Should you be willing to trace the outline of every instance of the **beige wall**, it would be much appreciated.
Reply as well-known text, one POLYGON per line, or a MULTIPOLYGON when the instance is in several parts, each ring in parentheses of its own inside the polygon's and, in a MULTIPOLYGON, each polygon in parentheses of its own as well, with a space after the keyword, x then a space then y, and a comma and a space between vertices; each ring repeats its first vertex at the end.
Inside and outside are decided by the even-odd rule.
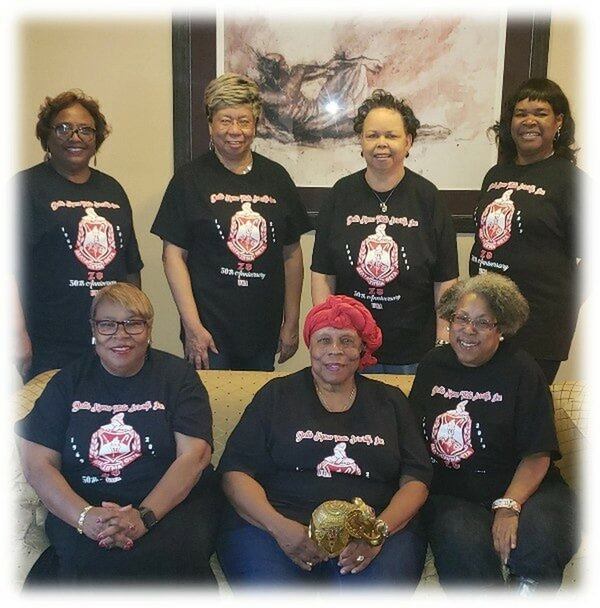
MULTIPOLYGON (((172 143, 171 43, 170 16, 142 21, 63 21, 22 21, 19 28, 20 45, 19 120, 21 138, 16 169, 21 169, 41 161, 42 151, 33 133, 36 112, 45 95, 53 95, 68 88, 77 87, 98 98, 113 130, 98 156, 98 169, 109 173, 122 183, 132 202, 136 229, 145 266, 142 274, 143 286, 157 308, 153 343, 159 348, 181 354, 178 319, 162 270, 160 240, 148 232, 173 168, 172 143)), ((572 103, 576 118, 582 106, 581 92, 577 90, 577 77, 571 66, 577 65, 577 30, 574 22, 553 23, 550 42, 549 75, 563 86, 572 103)), ((302 303, 302 318, 310 306, 309 267, 314 235, 308 234, 302 238, 306 272, 302 303)), ((577 378, 581 330, 580 326, 571 359, 561 367, 559 378, 577 378)), ((467 255, 472 242, 472 235, 459 235, 458 240, 461 277, 466 275, 467 255)), ((297 369, 308 362, 307 351, 302 344, 299 353, 280 369, 297 369)))

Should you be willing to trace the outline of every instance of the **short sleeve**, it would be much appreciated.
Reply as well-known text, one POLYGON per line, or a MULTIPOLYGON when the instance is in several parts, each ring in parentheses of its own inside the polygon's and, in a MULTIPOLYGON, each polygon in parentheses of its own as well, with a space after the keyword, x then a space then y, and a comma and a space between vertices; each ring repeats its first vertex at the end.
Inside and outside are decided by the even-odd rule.
POLYGON ((161 238, 177 246, 187 250, 191 249, 191 227, 185 212, 186 196, 183 182, 184 178, 182 174, 175 174, 168 185, 164 195, 158 212, 151 229, 151 233, 155 234, 161 238))
POLYGON ((554 410, 552 396, 543 373, 537 364, 532 360, 530 365, 521 376, 517 393, 517 398, 515 418, 516 448, 517 457, 521 459, 529 455, 540 452, 550 452, 552 460, 561 459, 554 421, 554 410))
POLYGON ((433 281, 438 282, 446 281, 459 277, 458 265, 457 242, 456 234, 451 215, 441 197, 439 192, 436 188, 434 215, 434 224, 437 256, 435 265, 433 269, 433 281))
POLYGON ((305 233, 311 229, 311 224, 304 206, 300 198, 298 190, 288 173, 283 168, 283 177, 282 175, 286 223, 285 228, 284 245, 290 245, 299 241, 301 235, 305 233))
POLYGON ((399 404, 397 409, 398 415, 399 439, 401 466, 401 475, 413 477, 429 486, 431 482, 433 471, 429 456, 417 422, 417 418, 411 408, 405 397, 399 404))
POLYGON ((329 246, 333 221, 335 187, 330 193, 328 198, 319 211, 316 223, 316 230, 311 267, 312 271, 327 275, 336 275, 333 256, 329 246))
POLYGON ((213 447, 212 424, 212 412, 210 406, 208 393, 196 371, 186 362, 182 362, 186 369, 177 397, 177 401, 172 423, 173 431, 188 436, 203 439, 213 447))
POLYGON ((51 379, 27 416, 15 423, 15 433, 24 439, 51 449, 62 454, 69 422, 71 401, 68 396, 63 373, 59 372, 51 379))
POLYGON ((269 421, 268 408, 270 401, 270 390, 267 385, 259 391, 244 412, 240 420, 231 434, 228 440, 218 466, 218 472, 223 473, 230 471, 237 471, 242 472, 254 478, 260 478, 262 471, 267 471, 272 463, 268 449, 269 421))
POLYGON ((126 247, 126 254, 125 261, 128 274, 138 273, 144 266, 140 253, 133 221, 133 215, 130 202, 124 190, 123 191, 123 196, 126 203, 130 221, 131 229, 126 247))

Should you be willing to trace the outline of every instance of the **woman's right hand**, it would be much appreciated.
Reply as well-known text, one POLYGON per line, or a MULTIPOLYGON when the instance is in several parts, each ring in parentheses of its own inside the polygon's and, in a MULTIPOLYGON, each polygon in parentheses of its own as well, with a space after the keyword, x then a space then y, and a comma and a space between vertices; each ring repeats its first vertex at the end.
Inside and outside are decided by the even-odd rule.
POLYGON ((273 535, 277 543, 287 556, 298 566, 304 570, 310 571, 313 566, 328 559, 327 554, 320 550, 308 535, 308 528, 300 523, 286 518, 283 523, 276 530, 273 535))
MULTIPOLYGON (((99 507, 93 506, 87 513, 84 520, 82 528, 84 534, 93 541, 99 541, 99 535, 107 529, 109 520, 115 516, 116 509, 109 507, 99 507)), ((123 530, 114 530, 115 535, 123 530)))
POLYGON ((196 370, 203 369, 209 369, 209 363, 208 350, 210 349, 214 354, 219 354, 212 336, 202 325, 191 330, 185 328, 185 344, 184 348, 185 358, 194 366, 196 370))

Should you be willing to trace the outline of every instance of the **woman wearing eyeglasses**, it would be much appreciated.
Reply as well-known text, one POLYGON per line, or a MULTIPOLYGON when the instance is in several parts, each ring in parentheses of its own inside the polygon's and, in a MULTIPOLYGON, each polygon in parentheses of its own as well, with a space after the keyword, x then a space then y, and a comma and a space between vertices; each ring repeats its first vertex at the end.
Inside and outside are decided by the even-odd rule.
POLYGON ((118 282, 99 291, 91 306, 91 322, 96 349, 68 365, 52 378, 28 416, 15 425, 24 474, 50 512, 45 525, 51 545, 34 566, 27 582, 47 582, 161 581, 216 582, 208 564, 213 547, 220 496, 210 463, 212 447, 212 417, 207 393, 193 367, 178 357, 150 348, 153 308, 146 295, 133 285, 118 282))
POLYGON ((530 311, 526 301, 512 280, 495 273, 487 273, 456 284, 441 297, 437 313, 449 322, 449 345, 433 349, 419 365, 409 399, 422 418, 424 435, 433 462, 434 472, 429 498, 422 511, 441 584, 445 587, 464 585, 493 588, 504 585, 501 565, 508 567, 508 581, 524 593, 538 587, 547 590, 560 588, 564 568, 576 551, 579 542, 574 495, 552 462, 560 458, 554 422, 552 398, 542 370, 532 357, 509 340, 525 322, 530 311))
POLYGON ((88 312, 93 297, 99 289, 117 281, 126 281, 140 286, 140 271, 143 266, 133 226, 132 210, 126 193, 115 179, 89 166, 110 130, 96 101, 77 89, 46 98, 39 111, 36 134, 45 152, 45 161, 16 175, 19 201, 20 225, 20 241, 19 296, 23 314, 18 328, 19 362, 20 371, 26 380, 48 369, 60 368, 89 350, 88 312))

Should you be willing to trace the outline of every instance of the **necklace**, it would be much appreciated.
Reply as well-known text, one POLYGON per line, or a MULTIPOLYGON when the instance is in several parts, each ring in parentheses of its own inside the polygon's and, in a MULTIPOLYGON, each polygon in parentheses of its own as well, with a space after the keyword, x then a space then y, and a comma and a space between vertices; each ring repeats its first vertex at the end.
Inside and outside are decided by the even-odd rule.
POLYGON ((370 188, 373 193, 376 197, 379 202, 382 214, 387 212, 387 203, 390 199, 397 187, 397 184, 389 193, 385 198, 386 199, 382 199, 379 195, 374 189, 370 188))
POLYGON ((249 164, 243 169, 242 169, 240 173, 241 175, 245 175, 249 173, 252 169, 253 163, 252 159, 249 164))
POLYGON ((315 385, 317 394, 323 405, 326 410, 332 413, 342 413, 347 411, 352 406, 354 399, 356 395, 356 387, 353 388, 349 396, 347 404, 343 409, 339 410, 332 410, 328 405, 324 395, 316 384, 315 385))

